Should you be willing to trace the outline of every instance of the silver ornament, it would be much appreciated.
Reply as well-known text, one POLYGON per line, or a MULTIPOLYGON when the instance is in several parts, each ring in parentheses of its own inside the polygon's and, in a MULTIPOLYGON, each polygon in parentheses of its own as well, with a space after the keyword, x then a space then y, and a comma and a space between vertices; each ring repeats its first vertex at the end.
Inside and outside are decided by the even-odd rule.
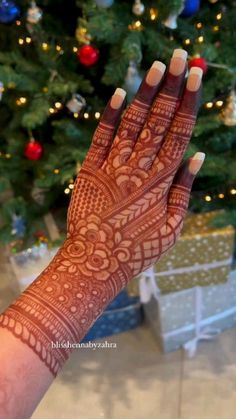
POLYGON ((184 8, 184 1, 182 1, 181 7, 177 10, 175 14, 172 14, 167 17, 162 23, 164 24, 164 26, 170 29, 176 29, 178 25, 177 24, 177 19, 178 17, 181 13, 184 8))
POLYGON ((145 10, 145 6, 144 5, 141 1, 142 0, 135 0, 135 1, 132 8, 132 12, 137 16, 139 16, 143 14, 145 10))
POLYGON ((66 107, 73 113, 79 113, 86 105, 86 100, 79 94, 75 93, 71 96, 73 97, 67 102, 66 107))
POLYGON ((136 93, 142 81, 142 78, 139 73, 138 70, 137 66, 135 62, 131 61, 128 68, 125 80, 125 82, 124 86, 128 93, 132 95, 136 93))
POLYGON ((31 5, 27 12, 27 22, 31 24, 37 24, 42 18, 43 13, 41 9, 37 6, 35 1, 33 1, 32 0, 31 5))
POLYGON ((221 117, 224 123, 224 125, 229 126, 235 126, 236 124, 236 94, 235 90, 232 90, 227 100, 227 104, 225 109, 222 112, 221 117))
POLYGON ((108 8, 112 6, 113 2, 113 0, 95 0, 95 2, 97 5, 98 6, 104 8, 108 8))

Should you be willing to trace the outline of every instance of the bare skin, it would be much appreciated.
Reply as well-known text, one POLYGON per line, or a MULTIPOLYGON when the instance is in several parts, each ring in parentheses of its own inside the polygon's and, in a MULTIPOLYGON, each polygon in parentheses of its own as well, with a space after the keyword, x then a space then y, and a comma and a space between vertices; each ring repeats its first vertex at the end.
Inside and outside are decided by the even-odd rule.
POLYGON ((91 146, 76 182, 68 213, 68 232, 66 240, 51 263, 24 293, 0 315, 0 419, 25 419, 29 418, 73 350, 62 346, 65 342, 78 343, 110 302, 127 284, 135 276, 159 260, 162 255, 173 246, 182 228, 183 220, 187 210, 192 183, 204 160, 204 153, 198 153, 182 165, 183 156, 189 142, 196 119, 200 96, 202 71, 197 68, 192 68, 185 86, 185 79, 187 52, 176 49, 166 72, 164 63, 155 62, 149 71, 132 103, 128 108, 120 121, 124 103, 125 92, 118 88, 109 102, 93 138, 91 146), (59 347, 53 347, 52 343, 59 343, 59 347))

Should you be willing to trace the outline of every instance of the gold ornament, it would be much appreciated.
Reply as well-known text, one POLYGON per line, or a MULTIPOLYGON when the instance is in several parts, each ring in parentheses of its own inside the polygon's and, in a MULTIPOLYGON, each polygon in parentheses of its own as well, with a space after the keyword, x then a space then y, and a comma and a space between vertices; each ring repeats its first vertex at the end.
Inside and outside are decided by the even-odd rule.
POLYGON ((224 110, 222 111, 221 116, 222 119, 224 123, 224 125, 229 126, 236 126, 236 94, 235 90, 232 90, 227 100, 227 104, 224 110))
POLYGON ((76 39, 79 43, 86 44, 90 43, 91 39, 92 39, 91 35, 90 35, 85 27, 80 26, 80 27, 77 28, 76 31, 75 35, 76 39))

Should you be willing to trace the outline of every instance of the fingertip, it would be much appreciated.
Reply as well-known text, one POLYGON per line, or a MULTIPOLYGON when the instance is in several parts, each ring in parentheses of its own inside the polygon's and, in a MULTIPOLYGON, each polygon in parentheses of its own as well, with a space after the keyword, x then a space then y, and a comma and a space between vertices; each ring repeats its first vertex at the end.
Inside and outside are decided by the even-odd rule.
POLYGON ((125 90, 121 88, 117 88, 114 93, 111 99, 110 105, 112 109, 117 109, 121 108, 121 107, 124 102, 126 96, 126 92, 125 90))
POLYGON ((193 175, 195 175, 198 173, 202 166, 204 162, 206 154, 202 152, 197 152, 190 160, 188 168, 189 172, 193 175))

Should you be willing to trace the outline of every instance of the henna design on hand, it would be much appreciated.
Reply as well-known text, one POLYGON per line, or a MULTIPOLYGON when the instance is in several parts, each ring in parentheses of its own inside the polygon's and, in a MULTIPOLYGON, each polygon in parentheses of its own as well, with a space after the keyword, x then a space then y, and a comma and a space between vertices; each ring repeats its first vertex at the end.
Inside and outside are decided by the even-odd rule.
POLYGON ((71 348, 51 348, 51 342, 79 342, 107 305, 127 283, 130 279, 144 270, 157 261, 175 242, 181 230, 188 203, 192 182, 203 161, 203 153, 198 153, 178 170, 194 127, 200 96, 201 70, 195 68, 191 69, 187 84, 183 88, 186 65, 186 53, 181 51, 174 55, 165 79, 163 83, 164 64, 155 63, 142 84, 134 100, 124 114, 115 137, 114 133, 122 111, 124 93, 120 88, 109 103, 94 136, 92 144, 75 184, 68 212, 68 235, 62 247, 49 266, 20 297, 0 317, 0 326, 7 328, 35 351, 55 376, 69 355, 71 348), (174 75, 172 67, 177 62, 174 75))

